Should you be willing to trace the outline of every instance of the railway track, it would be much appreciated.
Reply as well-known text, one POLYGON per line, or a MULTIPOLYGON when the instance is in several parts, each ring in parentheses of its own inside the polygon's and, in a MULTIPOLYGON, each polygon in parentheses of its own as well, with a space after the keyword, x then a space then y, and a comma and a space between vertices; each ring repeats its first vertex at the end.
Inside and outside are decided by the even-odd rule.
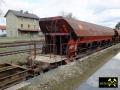
POLYGON ((26 69, 22 67, 10 64, 4 63, 5 64, 0 64, 0 90, 4 90, 5 88, 10 87, 10 86, 22 81, 26 79, 27 73, 27 69, 26 69))
POLYGON ((41 50, 43 42, 39 41, 25 41, 27 42, 20 41, 22 42, 18 42, 6 43, 0 43, 0 51, 0 56, 5 56, 17 54, 24 53, 29 53, 33 51, 38 52, 36 51, 41 50), (2 48, 6 49, 6 51, 2 50, 1 49, 4 49, 2 48), (39 46, 37 45, 41 45, 41 47, 39 46))

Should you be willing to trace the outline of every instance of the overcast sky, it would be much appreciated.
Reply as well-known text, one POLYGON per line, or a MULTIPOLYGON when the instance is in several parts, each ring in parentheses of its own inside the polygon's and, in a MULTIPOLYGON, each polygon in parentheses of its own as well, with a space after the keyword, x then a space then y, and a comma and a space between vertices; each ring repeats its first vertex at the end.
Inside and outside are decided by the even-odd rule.
MULTIPOLYGON (((21 10, 21 9, 25 11, 27 11, 26 10, 39 16, 39 17, 43 17, 56 16, 61 14, 61 12, 73 13, 73 16, 80 20, 81 20, 98 24, 111 27, 114 27, 116 23, 120 21, 120 0, 4 0, 5 2, 4 6, 3 4, 1 9, 3 10, 4 14, 6 13, 8 9, 21 10)), ((4 23, 5 25, 5 20, 1 19, 0 18, 0 23, 4 23)))

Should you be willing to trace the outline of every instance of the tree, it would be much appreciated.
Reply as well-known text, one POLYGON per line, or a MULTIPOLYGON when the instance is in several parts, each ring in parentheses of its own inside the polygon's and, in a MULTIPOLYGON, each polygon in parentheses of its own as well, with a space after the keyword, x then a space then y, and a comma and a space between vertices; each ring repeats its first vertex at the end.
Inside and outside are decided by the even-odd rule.
POLYGON ((120 22, 118 22, 115 27, 116 29, 120 29, 120 22))
POLYGON ((61 12, 61 16, 68 18, 75 18, 72 13, 67 13, 63 11, 61 12))

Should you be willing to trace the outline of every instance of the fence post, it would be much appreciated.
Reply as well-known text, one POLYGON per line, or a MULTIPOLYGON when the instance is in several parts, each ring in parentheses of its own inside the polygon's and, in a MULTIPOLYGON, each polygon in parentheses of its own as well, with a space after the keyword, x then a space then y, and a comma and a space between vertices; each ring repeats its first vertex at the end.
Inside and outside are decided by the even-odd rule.
POLYGON ((36 57, 36 42, 34 40, 34 60, 36 57))

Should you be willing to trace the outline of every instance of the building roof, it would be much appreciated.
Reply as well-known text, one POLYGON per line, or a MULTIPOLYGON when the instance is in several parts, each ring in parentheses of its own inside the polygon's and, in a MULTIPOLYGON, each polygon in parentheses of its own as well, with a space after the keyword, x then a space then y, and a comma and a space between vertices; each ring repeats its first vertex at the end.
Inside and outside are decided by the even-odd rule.
POLYGON ((6 26, 4 25, 0 25, 0 30, 6 30, 6 26))
POLYGON ((39 20, 39 17, 37 15, 30 13, 27 12, 29 11, 23 12, 23 10, 19 11, 13 10, 8 10, 4 17, 6 17, 9 12, 12 12, 15 16, 20 17, 28 18, 35 19, 39 20))
MULTIPOLYGON (((78 20, 77 20, 73 18, 68 18, 60 16, 56 16, 58 17, 51 17, 45 18, 41 18, 39 23, 41 24, 41 22, 44 22, 50 21, 49 24, 50 22, 53 23, 53 21, 62 20, 62 21, 66 21, 67 22, 69 27, 71 27, 73 31, 74 31, 77 36, 109 36, 114 35, 114 32, 112 28, 107 27, 103 26, 90 23, 78 20)), ((46 23, 42 24, 44 25, 46 23)))

